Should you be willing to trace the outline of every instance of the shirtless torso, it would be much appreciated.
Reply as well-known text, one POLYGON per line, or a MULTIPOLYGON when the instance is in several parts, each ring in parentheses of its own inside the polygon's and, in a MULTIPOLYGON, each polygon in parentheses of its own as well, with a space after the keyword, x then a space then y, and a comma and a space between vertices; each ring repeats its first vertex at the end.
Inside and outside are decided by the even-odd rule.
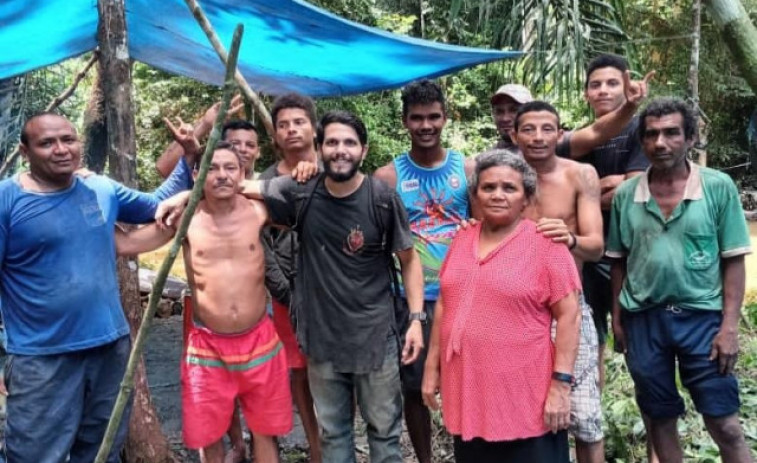
POLYGON ((265 314, 266 297, 264 283, 264 255, 260 240, 261 230, 267 219, 266 209, 261 202, 249 200, 237 194, 231 209, 221 212, 208 210, 206 200, 200 203, 188 231, 184 246, 184 254, 195 305, 194 314, 196 320, 213 331, 226 334, 244 331, 256 324, 265 314))
POLYGON ((533 102, 531 108, 518 116, 513 134, 525 160, 537 172, 537 195, 525 211, 525 216, 537 222, 537 230, 554 241, 564 243, 569 247, 580 269, 585 261, 598 261, 603 253, 602 219, 600 205, 600 188, 598 176, 593 167, 556 156, 556 148, 562 136, 558 116, 554 108, 544 102, 533 102))
POLYGON ((573 254, 580 271, 585 260, 594 260, 601 255, 603 243, 602 236, 602 220, 600 208, 600 193, 598 177, 592 166, 557 157, 551 170, 536 169, 538 185, 537 194, 525 212, 525 216, 540 224, 540 230, 555 230, 556 238, 561 238, 558 220, 562 222, 567 231, 575 235, 581 247, 573 254), (552 226, 544 225, 548 223, 552 226))

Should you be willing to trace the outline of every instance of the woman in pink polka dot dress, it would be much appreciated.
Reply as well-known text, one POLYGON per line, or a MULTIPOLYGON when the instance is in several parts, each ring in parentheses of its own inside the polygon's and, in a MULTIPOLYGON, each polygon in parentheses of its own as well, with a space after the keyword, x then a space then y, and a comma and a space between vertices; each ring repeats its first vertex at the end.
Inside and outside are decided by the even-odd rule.
POLYGON ((577 294, 581 286, 575 263, 567 247, 537 233, 535 223, 521 216, 530 199, 536 194, 536 175, 521 157, 504 150, 496 150, 479 155, 470 187, 483 215, 481 223, 460 231, 453 241, 440 273, 441 294, 436 307, 436 313, 424 375, 422 392, 427 406, 437 410, 436 393, 440 386, 444 424, 453 436, 456 462, 491 462, 568 463, 567 429, 570 419, 570 391, 577 348, 580 317, 577 294), (557 322, 557 334, 554 344, 549 331, 554 318, 557 322))

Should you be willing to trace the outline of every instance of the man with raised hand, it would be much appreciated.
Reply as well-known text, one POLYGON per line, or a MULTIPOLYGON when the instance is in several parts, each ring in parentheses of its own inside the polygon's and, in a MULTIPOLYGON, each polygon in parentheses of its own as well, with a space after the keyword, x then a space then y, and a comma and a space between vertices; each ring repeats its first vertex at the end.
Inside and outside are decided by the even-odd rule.
POLYGON ((624 353, 636 390, 636 398, 641 411, 649 418, 648 430, 661 463, 680 463, 684 462, 677 429, 678 417, 684 413, 684 403, 678 392, 675 367, 677 363, 681 383, 688 389, 697 410, 703 416, 706 428, 719 448, 723 463, 747 463, 753 461, 737 415, 740 405, 737 381, 733 373, 738 354, 738 327, 745 286, 745 255, 751 252, 750 240, 737 188, 729 176, 717 171, 698 166, 687 159, 687 154, 696 138, 696 116, 691 107, 678 99, 656 99, 639 114, 638 136, 651 166, 646 172, 623 183, 617 189, 613 199, 606 255, 612 259, 613 316, 612 320, 616 351, 624 353))
MULTIPOLYGON (((116 221, 142 223, 151 221, 159 200, 187 187, 189 174, 185 162, 181 161, 167 181, 153 194, 139 193, 98 174, 79 178, 73 174, 80 166, 82 146, 74 126, 65 117, 52 113, 42 113, 31 117, 24 123, 19 149, 29 163, 29 170, 0 182, 0 293, 2 317, 8 334, 6 376, 8 417, 6 426, 4 460, 13 463, 88 463, 94 460, 113 408, 130 350, 129 328, 121 306, 115 260, 114 227, 116 221)), ((127 406, 107 462, 117 462, 126 434, 130 410, 127 406)))
MULTIPOLYGON (((629 120, 617 134, 602 144, 594 147, 585 155, 571 148, 571 156, 595 167, 600 178, 600 186, 602 194, 601 203, 603 215, 603 233, 606 240, 609 229, 609 212, 615 189, 625 180, 641 174, 649 165, 637 136, 638 120, 635 116, 629 120)), ((587 67, 584 97, 593 111, 596 118, 601 119, 621 108, 629 106, 628 90, 628 65, 625 59, 619 56, 606 54, 600 55, 591 61, 587 67)), ((599 338, 600 385, 604 385, 604 353, 608 330, 607 319, 612 307, 612 299, 610 283, 610 261, 604 257, 598 262, 585 264, 583 272, 584 289, 587 300, 592 307, 595 324, 599 338)), ((640 83, 645 86, 654 73, 648 73, 640 83)), ((576 134, 566 134, 567 139, 572 140, 576 134)))

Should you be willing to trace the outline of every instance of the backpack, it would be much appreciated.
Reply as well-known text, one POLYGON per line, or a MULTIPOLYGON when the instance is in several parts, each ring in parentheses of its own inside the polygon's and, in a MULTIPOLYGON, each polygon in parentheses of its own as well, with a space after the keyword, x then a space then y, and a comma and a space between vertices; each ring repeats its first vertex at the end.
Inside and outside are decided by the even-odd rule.
MULTIPOLYGON (((399 301, 400 295, 400 286, 397 267, 393 256, 392 247, 388 233, 392 228, 394 217, 392 212, 394 191, 384 182, 371 176, 366 175, 369 197, 369 207, 373 214, 373 219, 378 226, 379 234, 381 238, 381 249, 386 254, 387 270, 390 274, 393 290, 392 301, 394 308, 394 313, 391 318, 393 331, 397 334, 396 319, 395 315, 401 306, 399 301)), ((297 239, 299 246, 298 252, 302 252, 302 244, 299 238, 311 202, 317 188, 325 179, 325 173, 320 173, 311 187, 306 191, 295 195, 296 209, 296 219, 292 228, 297 234, 297 239)), ((290 305, 290 318, 295 334, 297 331, 297 320, 296 309, 290 305)), ((299 270, 299 265, 294 265, 289 277, 290 288, 295 288, 295 280, 296 274, 299 270)), ((295 257, 295 250, 294 239, 291 243, 291 254, 295 257)), ((291 297, 291 305, 296 298, 291 297)))

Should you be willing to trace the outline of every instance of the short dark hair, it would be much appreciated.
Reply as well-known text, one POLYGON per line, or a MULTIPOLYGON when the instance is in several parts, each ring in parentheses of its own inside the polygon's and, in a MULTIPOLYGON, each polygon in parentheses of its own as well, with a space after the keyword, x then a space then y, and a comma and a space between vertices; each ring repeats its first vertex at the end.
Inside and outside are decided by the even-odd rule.
POLYGON ((550 104, 544 101, 535 100, 521 105, 516 114, 514 122, 514 128, 516 132, 518 131, 520 119, 524 113, 544 111, 554 114, 557 119, 557 128, 561 129, 559 112, 550 104))
POLYGON ((652 100, 639 115, 639 120, 638 135, 639 139, 643 139, 646 128, 646 117, 659 117, 677 113, 682 115, 683 121, 683 127, 685 139, 690 141, 695 138, 697 131, 697 115, 692 107, 681 99, 675 98, 663 97, 652 100))
POLYGON ((615 68, 616 69, 623 73, 629 69, 628 63, 626 59, 618 55, 612 54, 601 54, 590 61, 586 70, 586 78, 584 84, 584 89, 588 88, 590 78, 592 73, 598 69, 609 67, 615 68))
MULTIPOLYGON (((219 140, 217 143, 213 151, 213 156, 217 152, 221 150, 225 150, 230 151, 234 154, 239 163, 241 168, 244 164, 240 154, 237 149, 233 144, 229 142, 224 140, 219 140)), ((211 159, 212 161, 212 156, 211 159)))
POLYGON ((248 121, 241 119, 235 119, 237 120, 232 120, 225 123, 222 129, 222 134, 221 139, 225 140, 228 131, 239 130, 252 131, 259 135, 254 125, 248 121))
POLYGON ((20 135, 20 143, 24 145, 28 145, 28 127, 32 121, 36 120, 35 119, 47 116, 56 116, 64 119, 68 121, 68 118, 60 114, 53 111, 40 111, 31 115, 25 122, 22 128, 20 135))
POLYGON ((310 97, 297 93, 288 93, 278 96, 274 101, 271 110, 271 114, 273 125, 276 126, 279 112, 285 109, 298 108, 304 110, 312 125, 316 125, 316 109, 314 101, 310 97))
POLYGON ((404 87, 401 94, 402 106, 402 112, 403 118, 407 116, 410 106, 415 105, 425 105, 437 102, 441 104, 443 110, 446 114, 446 102, 444 94, 439 84, 428 79, 422 79, 411 83, 404 87))
POLYGON ((355 131, 362 146, 366 146, 368 139, 366 127, 361 119, 353 113, 347 111, 337 110, 328 112, 321 118, 316 131, 316 135, 317 143, 320 147, 324 141, 325 137, 325 129, 329 124, 337 123, 349 126, 355 131))

